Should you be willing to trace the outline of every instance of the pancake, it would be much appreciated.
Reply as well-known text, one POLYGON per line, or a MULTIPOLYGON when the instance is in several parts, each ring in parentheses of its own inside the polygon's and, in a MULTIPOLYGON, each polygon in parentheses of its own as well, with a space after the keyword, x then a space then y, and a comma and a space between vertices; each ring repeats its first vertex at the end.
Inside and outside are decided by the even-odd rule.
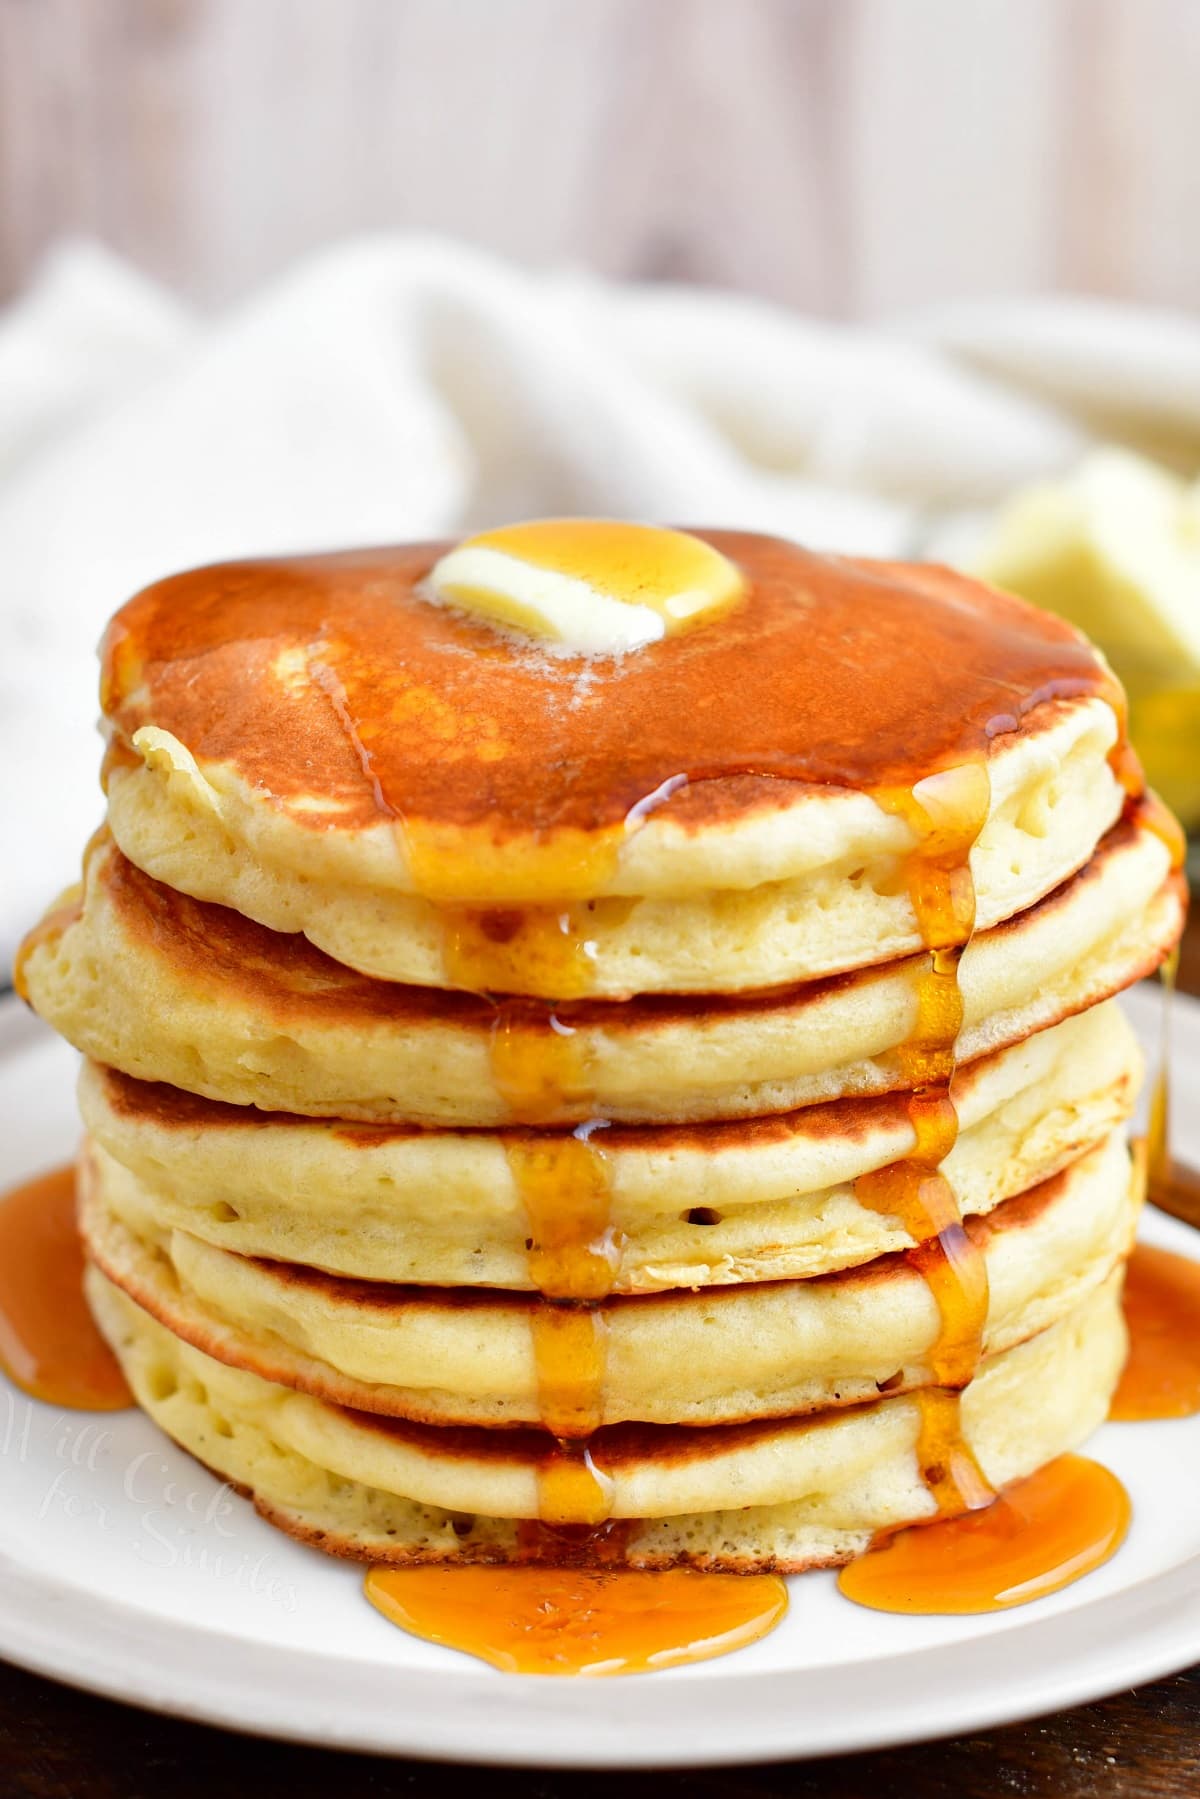
MULTIPOLYGON (((377 982, 348 971, 297 937, 269 932, 228 909, 194 901, 150 880, 102 839, 87 858, 83 894, 70 896, 34 932, 22 951, 17 979, 36 1010, 82 1052, 125 1073, 223 1101, 310 1116, 431 1125, 576 1124, 598 1116, 617 1122, 670 1122, 762 1115, 835 1098, 896 1090, 906 1085, 903 1047, 913 1036, 926 957, 756 996, 584 1001, 557 1008, 377 982)), ((1151 814, 1139 807, 1106 837, 1087 867, 1036 906, 970 941, 958 972, 965 1014, 957 1054, 965 1062, 1016 1042, 1112 995, 1159 964, 1181 929, 1186 890, 1151 814)))
MULTIPOLYGON (((219 1360, 343 1406, 435 1425, 532 1426, 542 1421, 538 1340, 549 1302, 518 1295, 350 1282, 294 1265, 241 1257, 181 1231, 159 1231, 139 1206, 137 1188, 113 1161, 93 1150, 83 1156, 81 1224, 86 1251, 106 1275, 177 1336, 219 1360)), ((819 1279, 609 1300, 594 1311, 603 1357, 594 1422, 706 1425, 802 1414, 936 1383, 931 1357, 941 1341, 942 1323, 922 1248, 873 1261, 854 1271, 819 1279)), ((986 1220, 971 1219, 967 1231, 983 1256, 990 1299, 983 1328, 982 1354, 993 1357, 1049 1327, 1106 1282, 1131 1248, 1139 1202, 1123 1137, 1116 1132, 1051 1180, 1000 1205, 986 1220)))
MULTIPOLYGON (((746 595, 722 617, 619 658, 564 657, 529 638, 508 638, 477 618, 427 603, 422 584, 446 544, 216 566, 157 582, 116 614, 103 645, 102 705, 112 731, 117 769, 147 754, 177 816, 182 862, 196 810, 220 822, 230 861, 277 878, 350 888, 362 903, 381 890, 479 906, 547 905, 608 895, 673 898, 806 876, 823 866, 868 867, 916 843, 888 797, 961 762, 994 762, 996 795, 1013 813, 1024 856, 1049 886, 1080 864, 1114 810, 1102 768, 1124 700, 1104 660, 1071 625, 944 569, 821 557, 778 539, 723 532, 698 534, 738 566, 746 595), (1049 827, 1057 750, 1033 753, 1004 775, 1008 750, 1083 706, 1086 719, 1065 729, 1087 767, 1085 816, 1049 827), (1035 815, 1023 832, 1019 812, 1027 798, 1035 815)), ((196 847, 197 880, 219 881, 209 864, 205 839, 196 847)))
MULTIPOLYGON (((107 781, 109 824, 122 851, 142 870, 179 891, 230 907, 276 931, 302 932, 337 961, 380 979, 573 999, 586 994, 622 997, 639 992, 734 992, 820 977, 914 953, 923 943, 905 876, 905 857, 913 848, 912 827, 868 798, 813 789, 789 808, 788 830, 806 829, 789 856, 794 864, 806 849, 810 864, 781 878, 629 897, 621 894, 556 905, 552 890, 535 906, 494 906, 475 913, 390 888, 271 864, 243 817, 247 801, 226 796, 205 777, 184 745, 156 727, 135 733, 136 762, 113 758, 107 781), (855 801, 875 818, 851 818, 855 801)), ((1086 863, 1098 840, 1118 819, 1125 796, 1107 761, 1117 738, 1117 719, 1104 700, 1041 706, 1022 731, 994 739, 989 757, 990 810, 970 857, 978 928, 987 928, 1032 905, 1086 863)), ((749 857, 733 874, 757 874, 759 862, 749 857)))
MULTIPOLYGON (((531 1227, 515 1166, 537 1145, 534 1132, 436 1132, 311 1120, 221 1104, 85 1063, 78 1092, 85 1125, 100 1148, 122 1166, 137 1209, 157 1232, 184 1231, 220 1248, 379 1281, 528 1288, 532 1282, 526 1241, 531 1227)), ((677 1127, 614 1127, 593 1136, 608 1176, 612 1290, 619 1293, 821 1275, 913 1245, 900 1220, 857 1201, 854 1180, 911 1152, 915 1140, 906 1094, 834 1102, 769 1119, 677 1127)), ((1051 1176, 1130 1114, 1142 1067, 1136 1040, 1115 1002, 1107 1002, 967 1067, 954 1083, 960 1135, 945 1165, 963 1215, 978 1215, 1051 1176)))
MULTIPOLYGON (((845 1561, 867 1548, 875 1531, 931 1517, 935 1508, 914 1454, 923 1414, 921 1395, 902 1395, 809 1419, 691 1431, 683 1427, 619 1426, 600 1433, 591 1450, 611 1482, 612 1515, 629 1526, 582 1536, 529 1529, 518 1522, 536 1514, 539 1473, 550 1441, 533 1432, 435 1431, 348 1411, 223 1365, 174 1337, 92 1267, 87 1276, 88 1298, 141 1406, 182 1446, 243 1491, 273 1523, 328 1552, 376 1562, 570 1560, 649 1567, 685 1564, 742 1571, 773 1567, 793 1571, 845 1561)), ((963 1433, 990 1483, 1001 1488, 1082 1442, 1104 1419, 1126 1352, 1118 1273, 1081 1305, 1043 1333, 991 1359, 962 1395, 963 1433)))
POLYGON ((30 934, 18 957, 17 988, 87 1058, 79 1090, 90 1127, 77 1183, 88 1301, 141 1406, 174 1438, 303 1542, 376 1562, 523 1561, 798 1569, 845 1561, 890 1529, 968 1508, 1074 1446, 1105 1416, 1127 1349, 1119 1298, 1145 1176, 1122 1140, 1140 1060, 1112 997, 1164 959, 1183 923, 1182 842, 1127 745, 1123 693, 1101 655, 1069 625, 943 569, 827 558, 747 533, 694 538, 602 521, 544 521, 466 545, 435 569, 444 544, 218 566, 156 583, 118 612, 102 646, 108 821, 85 851, 83 878, 30 934))

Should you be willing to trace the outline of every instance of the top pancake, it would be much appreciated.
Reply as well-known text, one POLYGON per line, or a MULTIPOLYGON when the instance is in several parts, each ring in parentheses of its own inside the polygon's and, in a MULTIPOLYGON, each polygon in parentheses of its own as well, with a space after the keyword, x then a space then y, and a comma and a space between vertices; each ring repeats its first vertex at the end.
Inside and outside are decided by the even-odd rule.
MULTIPOLYGON (((189 883, 186 855, 170 878, 200 896, 238 905, 244 894, 218 892, 218 865, 255 863, 274 879, 483 905, 697 894, 900 857, 914 846, 913 826, 888 801, 939 770, 985 760, 995 789, 1021 807, 999 765, 1056 729, 1089 746, 1082 821, 1062 853, 1047 852, 1042 892, 1080 866, 1120 805, 1105 759, 1118 735, 1119 692, 1101 657, 1068 625, 941 569, 824 558, 765 536, 705 533, 745 573, 745 600, 718 619, 616 659, 554 656, 424 600, 419 586, 445 545, 211 567, 151 586, 117 614, 104 645, 103 706, 114 730, 113 781, 152 764, 184 838, 198 808, 219 819, 225 843, 195 852, 203 867, 189 883)), ((1026 751, 1019 786, 1043 787, 1048 759, 1026 751)), ((1057 822, 1028 834, 1053 846, 1061 838, 1057 822)), ((1039 881, 1012 896, 1014 909, 1037 899, 1039 881)), ((292 929, 306 929, 303 906, 292 891, 292 929)), ((117 833, 136 861, 133 824, 117 833)))

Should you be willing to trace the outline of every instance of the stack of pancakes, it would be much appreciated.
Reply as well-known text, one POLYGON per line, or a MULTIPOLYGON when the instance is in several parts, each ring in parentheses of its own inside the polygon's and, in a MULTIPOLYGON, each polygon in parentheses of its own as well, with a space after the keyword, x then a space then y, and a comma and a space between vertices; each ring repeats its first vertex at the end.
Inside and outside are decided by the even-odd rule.
POLYGON ((429 601, 422 585, 440 546, 213 568, 159 583, 118 613, 103 649, 108 824, 88 848, 83 879, 29 936, 18 977, 33 1006, 83 1052, 81 1208, 91 1306, 145 1411, 285 1529, 332 1552, 384 1562, 530 1559, 794 1569, 846 1560, 884 1530, 976 1505, 1084 1438, 1103 1418, 1126 1351, 1119 1296, 1139 1198, 1124 1134, 1140 1078, 1137 1046, 1112 996, 1161 962, 1180 932, 1184 899, 1171 830, 1123 747, 1120 693, 1100 659, 1070 628, 943 571, 819 558, 770 538, 711 533, 747 584, 728 614, 621 658, 552 654, 429 601))

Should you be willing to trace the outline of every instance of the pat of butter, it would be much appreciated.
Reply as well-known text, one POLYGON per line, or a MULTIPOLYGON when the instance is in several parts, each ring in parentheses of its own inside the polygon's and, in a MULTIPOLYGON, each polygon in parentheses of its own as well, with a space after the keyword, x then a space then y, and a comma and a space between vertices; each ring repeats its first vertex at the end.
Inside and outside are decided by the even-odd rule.
POLYGON ((735 565, 709 544, 688 533, 645 525, 601 520, 567 519, 530 522, 488 531, 459 544, 438 561, 427 582, 434 598, 533 636, 565 653, 608 654, 630 651, 701 622, 731 605, 744 592, 744 579, 735 565))
POLYGON ((1144 674, 1177 680, 1183 672, 1194 679, 1200 672, 1200 484, 1190 487, 1156 465, 1123 450, 1106 449, 1093 452, 1067 481, 1026 488, 1010 501, 974 560, 976 573, 1072 620, 1105 648, 1128 683, 1144 674))

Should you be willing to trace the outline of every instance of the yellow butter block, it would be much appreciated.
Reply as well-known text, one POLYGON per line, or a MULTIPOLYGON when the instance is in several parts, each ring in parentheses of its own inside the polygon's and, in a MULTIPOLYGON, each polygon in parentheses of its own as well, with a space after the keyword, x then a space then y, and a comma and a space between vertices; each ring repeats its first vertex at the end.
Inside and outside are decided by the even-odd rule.
POLYGON ((973 573, 1071 620, 1097 642, 1113 662, 1130 695, 1132 735, 1152 782, 1186 822, 1200 822, 1200 485, 1186 483, 1147 460, 1122 450, 1106 449, 1092 453, 1069 479, 1022 490, 1004 507, 974 560, 973 573))

